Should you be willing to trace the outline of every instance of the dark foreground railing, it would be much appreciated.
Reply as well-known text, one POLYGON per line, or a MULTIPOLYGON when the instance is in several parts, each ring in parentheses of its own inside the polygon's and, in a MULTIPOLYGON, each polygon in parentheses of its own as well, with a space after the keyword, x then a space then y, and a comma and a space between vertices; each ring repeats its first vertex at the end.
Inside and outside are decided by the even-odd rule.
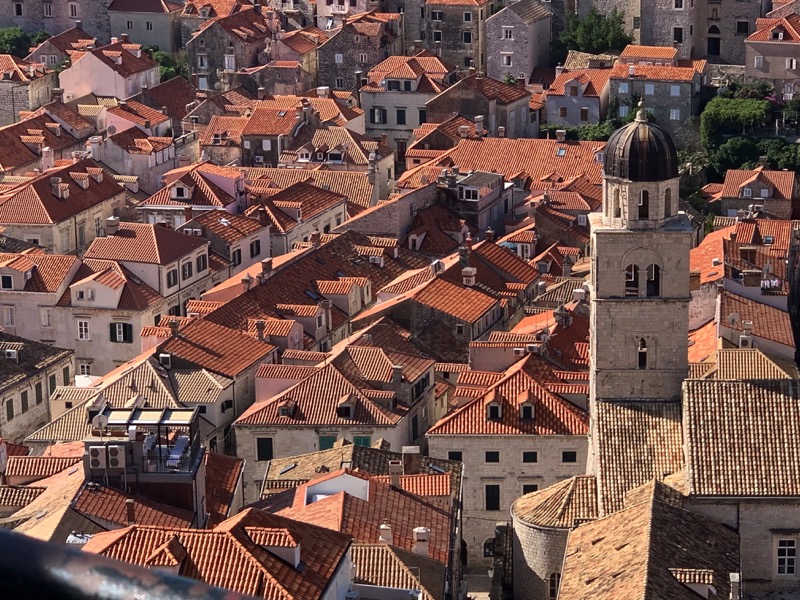
POLYGON ((95 554, 83 552, 77 547, 44 542, 0 528, 0 597, 12 600, 24 598, 70 600, 245 600, 252 598, 210 586, 203 583, 154 569, 148 569, 112 560, 95 554))

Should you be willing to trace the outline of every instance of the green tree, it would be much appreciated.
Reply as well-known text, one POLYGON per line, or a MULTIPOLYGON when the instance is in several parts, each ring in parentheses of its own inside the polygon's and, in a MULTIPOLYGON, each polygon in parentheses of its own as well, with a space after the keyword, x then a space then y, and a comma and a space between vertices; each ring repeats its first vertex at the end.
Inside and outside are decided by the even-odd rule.
POLYGON ((507 84, 512 85, 516 85, 517 81, 515 76, 509 72, 504 75, 501 81, 502 81, 507 84))
POLYGON ((33 47, 37 46, 49 38, 52 37, 51 34, 42 30, 35 33, 31 36, 31 46, 33 47))
POLYGON ((19 27, 0 28, 0 54, 11 54, 18 57, 23 58, 28 55, 31 45, 31 37, 19 27))
POLYGON ((761 153, 757 144, 749 137, 740 136, 728 139, 725 143, 721 144, 710 156, 709 167, 712 172, 708 174, 710 179, 722 180, 726 172, 731 169, 747 168, 753 166, 758 160, 761 153))
POLYGON ((576 50, 596 54, 611 50, 621 50, 632 42, 632 37, 626 32, 624 24, 624 14, 615 9, 605 16, 593 7, 583 19, 574 14, 568 15, 565 29, 560 35, 553 49, 555 53, 560 53, 566 56, 566 50, 576 50))

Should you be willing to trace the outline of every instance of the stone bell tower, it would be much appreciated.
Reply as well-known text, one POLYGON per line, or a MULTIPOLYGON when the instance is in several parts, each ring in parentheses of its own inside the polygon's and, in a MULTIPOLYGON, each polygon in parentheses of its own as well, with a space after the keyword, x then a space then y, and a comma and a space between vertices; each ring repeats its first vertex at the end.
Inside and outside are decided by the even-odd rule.
POLYGON ((669 135, 657 125, 648 123, 641 105, 635 121, 613 132, 604 151, 603 213, 590 215, 593 261, 592 270, 590 343, 591 349, 590 395, 592 402, 635 400, 675 400, 680 398, 682 381, 688 376, 688 354, 689 254, 692 242, 692 229, 686 214, 678 212, 679 184, 676 149, 669 135))

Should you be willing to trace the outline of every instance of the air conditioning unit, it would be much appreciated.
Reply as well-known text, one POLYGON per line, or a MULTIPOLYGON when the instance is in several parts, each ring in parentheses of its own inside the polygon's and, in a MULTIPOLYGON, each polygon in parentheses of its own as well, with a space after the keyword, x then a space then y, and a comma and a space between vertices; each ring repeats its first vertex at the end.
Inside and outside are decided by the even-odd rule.
POLYGON ((526 347, 527 352, 532 354, 535 353, 539 353, 540 347, 540 345, 534 344, 528 344, 526 347))
POLYGON ((523 356, 527 353, 526 352, 524 348, 514 348, 513 351, 514 356, 523 356))
POLYGON ((120 445, 115 445, 107 447, 107 467, 115 469, 124 469, 126 462, 125 447, 120 445))
POLYGON ((195 236, 202 236, 203 232, 202 229, 195 228, 191 230, 192 235, 195 236))
POLYGON ((381 256, 370 256, 369 258, 369 262, 373 264, 375 264, 381 266, 383 265, 383 257, 381 256))
POLYGON ((164 368, 171 369, 171 355, 167 353, 160 353, 158 357, 159 362, 164 368))
POLYGON ((106 446, 91 446, 89 449, 89 460, 91 469, 105 469, 107 466, 107 461, 106 446))
POLYGON ((754 347, 753 342, 753 338, 748 335, 741 335, 739 338, 739 348, 745 349, 754 347))
POLYGON ((12 360, 17 361, 19 356, 17 350, 11 349, 6 349, 5 352, 5 357, 12 360))

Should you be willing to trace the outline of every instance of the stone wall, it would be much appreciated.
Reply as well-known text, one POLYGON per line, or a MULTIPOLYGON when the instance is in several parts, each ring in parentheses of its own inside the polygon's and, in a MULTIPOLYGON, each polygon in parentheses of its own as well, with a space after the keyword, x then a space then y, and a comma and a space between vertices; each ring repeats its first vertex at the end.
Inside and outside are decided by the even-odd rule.
POLYGON ((568 535, 568 530, 549 529, 533 526, 513 516, 513 590, 515 600, 550 600, 549 581, 551 574, 561 572, 568 535))
POLYGON ((487 46, 486 73, 489 77, 501 80, 508 74, 528 80, 535 66, 549 66, 552 19, 546 18, 528 25, 524 23, 514 11, 506 8, 486 20, 486 42, 487 46), (503 55, 511 55, 512 64, 509 68, 503 64, 503 55), (504 38, 504 26, 512 28, 512 39, 504 38))
POLYGON ((54 36, 75 26, 76 21, 81 21, 83 30, 90 35, 98 38, 99 42, 106 43, 110 42, 111 32, 109 14, 107 8, 113 0, 72 0, 68 2, 49 2, 45 3, 38 0, 22 0, 23 8, 23 16, 15 17, 12 4, 8 2, 0 16, 0 27, 20 27, 28 33, 35 33, 43 30, 54 36), (44 16, 44 5, 50 6, 50 16, 44 16), (71 13, 74 5, 75 13, 71 13))
POLYGON ((470 5, 437 4, 434 0, 425 4, 425 17, 423 21, 424 34, 423 38, 427 49, 440 55, 444 60, 452 63, 462 69, 472 66, 485 72, 486 68, 486 19, 490 14, 490 4, 478 9, 470 5), (471 33, 471 43, 464 43, 463 32, 471 33), (434 40, 434 32, 441 32, 441 43, 434 40), (434 13, 441 13, 442 19, 433 20, 434 13), (464 14, 468 12, 471 16, 471 21, 465 21, 464 14))
POLYGON ((318 49, 318 85, 329 87, 336 90, 351 90, 357 94, 362 84, 361 78, 366 78, 369 70, 389 56, 387 49, 380 44, 383 33, 375 37, 358 34, 352 26, 346 25, 318 49), (356 71, 361 71, 361 77, 357 76, 356 71))

